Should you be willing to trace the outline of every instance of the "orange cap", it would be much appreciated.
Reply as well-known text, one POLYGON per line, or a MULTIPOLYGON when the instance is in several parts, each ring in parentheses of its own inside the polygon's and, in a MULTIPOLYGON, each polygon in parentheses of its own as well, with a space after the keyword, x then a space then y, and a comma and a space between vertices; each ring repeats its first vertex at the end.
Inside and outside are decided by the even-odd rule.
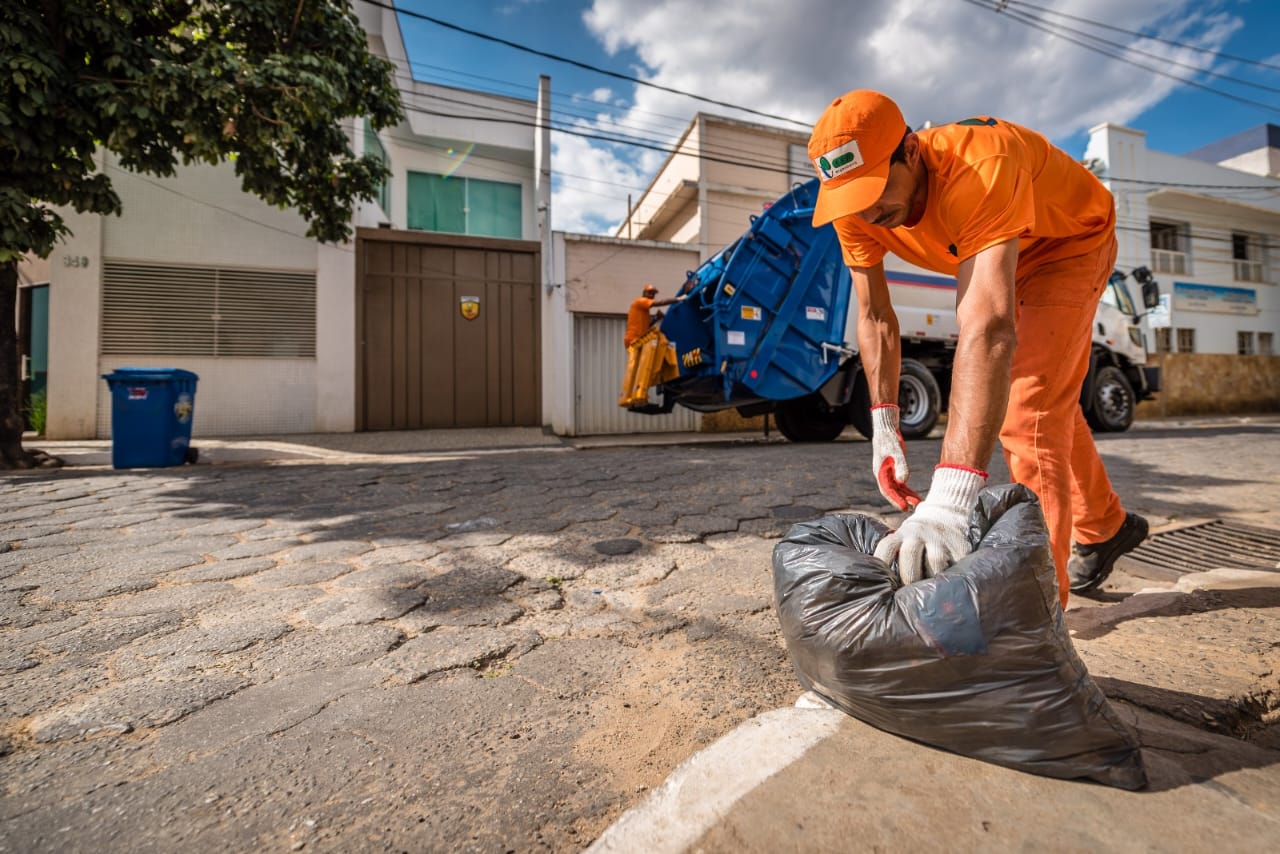
POLYGON ((826 109, 815 125, 808 144, 808 154, 820 178, 819 192, 812 223, 818 227, 837 218, 865 210, 879 199, 887 180, 891 157, 907 131, 906 123, 897 105, 883 94, 869 90, 853 90, 835 99, 826 109))

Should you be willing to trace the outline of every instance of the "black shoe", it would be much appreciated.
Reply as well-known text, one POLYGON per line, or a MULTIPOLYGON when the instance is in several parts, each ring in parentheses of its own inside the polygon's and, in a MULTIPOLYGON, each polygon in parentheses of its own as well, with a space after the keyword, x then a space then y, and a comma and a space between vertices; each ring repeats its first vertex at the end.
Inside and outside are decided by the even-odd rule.
POLYGON ((1149 525, 1143 517, 1128 512, 1118 532, 1105 542, 1094 544, 1073 544, 1067 568, 1070 590, 1075 593, 1085 593, 1093 590, 1103 583, 1111 573, 1117 559, 1140 545, 1148 535, 1149 525))

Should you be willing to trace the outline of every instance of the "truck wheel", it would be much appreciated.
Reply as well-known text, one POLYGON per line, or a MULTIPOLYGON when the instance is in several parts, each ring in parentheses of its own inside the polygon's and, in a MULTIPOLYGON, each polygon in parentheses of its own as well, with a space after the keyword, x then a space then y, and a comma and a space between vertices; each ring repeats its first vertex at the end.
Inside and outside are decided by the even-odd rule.
POLYGON ((1135 403, 1135 395, 1129 382, 1120 369, 1111 365, 1100 368, 1093 382, 1093 391, 1085 411, 1085 417, 1091 427, 1097 432, 1123 432, 1131 426, 1134 417, 1135 403))
POLYGON ((940 389, 932 373, 922 364, 912 359, 902 359, 899 389, 899 427, 903 438, 909 440, 926 438, 939 420, 941 401, 940 389))
POLYGON ((831 409, 820 394, 814 393, 803 397, 779 402, 775 410, 775 422, 782 435, 792 442, 831 442, 840 435, 847 423, 844 408, 831 409))

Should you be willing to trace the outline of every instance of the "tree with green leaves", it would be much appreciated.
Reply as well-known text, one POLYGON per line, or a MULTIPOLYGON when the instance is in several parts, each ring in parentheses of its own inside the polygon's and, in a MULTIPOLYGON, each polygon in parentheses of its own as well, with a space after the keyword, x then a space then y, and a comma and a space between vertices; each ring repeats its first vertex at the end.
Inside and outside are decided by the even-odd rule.
POLYGON ((21 0, 0 4, 0 469, 59 464, 56 458, 23 449, 15 317, 18 260, 29 252, 46 258, 68 230, 57 208, 105 215, 121 213, 121 202, 94 157, 109 150, 123 168, 161 176, 174 175, 178 164, 232 162, 243 189, 274 205, 294 209, 309 222, 309 237, 337 243, 350 237, 354 206, 359 199, 371 199, 387 172, 376 159, 356 157, 340 120, 364 115, 375 129, 392 125, 403 117, 391 63, 368 53, 365 33, 345 0, 21 0))

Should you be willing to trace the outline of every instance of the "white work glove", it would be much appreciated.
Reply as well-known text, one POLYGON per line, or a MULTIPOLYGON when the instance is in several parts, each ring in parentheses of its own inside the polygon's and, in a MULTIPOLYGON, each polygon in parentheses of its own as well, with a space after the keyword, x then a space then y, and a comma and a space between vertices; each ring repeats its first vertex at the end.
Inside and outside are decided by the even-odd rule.
POLYGON ((926 497, 896 531, 882 538, 875 551, 875 556, 891 566, 896 555, 899 575, 904 584, 910 584, 923 578, 935 576, 973 550, 967 536, 969 518, 977 502, 977 496, 987 480, 987 474, 973 469, 943 464, 936 468, 931 488, 926 497))
POLYGON ((892 504, 902 511, 920 504, 921 497, 906 485, 910 472, 905 456, 905 447, 899 428, 899 407, 893 404, 880 404, 871 409, 872 427, 873 470, 881 494, 892 504))

